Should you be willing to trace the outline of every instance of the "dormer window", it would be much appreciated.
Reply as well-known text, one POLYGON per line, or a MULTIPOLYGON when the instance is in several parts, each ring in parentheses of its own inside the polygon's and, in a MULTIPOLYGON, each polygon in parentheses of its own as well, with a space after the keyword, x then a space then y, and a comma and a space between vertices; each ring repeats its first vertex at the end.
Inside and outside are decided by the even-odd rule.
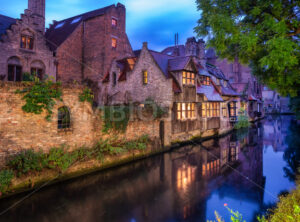
POLYGON ((195 85, 195 74, 191 72, 189 72, 183 71, 182 76, 182 84, 185 85, 195 85))
POLYGON ((210 77, 206 76, 200 76, 200 80, 202 85, 210 85, 210 77))
POLYGON ((219 85, 220 85, 220 79, 217 78, 216 80, 216 84, 219 85))
POLYGON ((25 35, 21 35, 21 43, 20 47, 24 49, 33 50, 34 38, 31 36, 25 35))
POLYGON ((112 17, 111 23, 112 21, 112 27, 117 27, 117 23, 118 23, 117 19, 113 18, 112 17))

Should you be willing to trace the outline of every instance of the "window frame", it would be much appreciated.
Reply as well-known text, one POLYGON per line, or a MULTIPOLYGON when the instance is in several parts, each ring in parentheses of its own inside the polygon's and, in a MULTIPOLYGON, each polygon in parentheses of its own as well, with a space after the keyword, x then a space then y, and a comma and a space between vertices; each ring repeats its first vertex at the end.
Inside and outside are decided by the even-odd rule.
POLYGON ((143 85, 148 85, 149 81, 148 71, 147 70, 143 70, 142 73, 142 81, 143 85))
POLYGON ((71 113, 69 108, 67 106, 63 106, 59 108, 58 107, 57 120, 57 129, 60 131, 68 131, 72 129, 71 113), (65 115, 67 115, 67 119, 65 120, 64 121, 65 115), (67 122, 64 122, 65 121, 67 122))
POLYGON ((204 102, 206 103, 202 103, 201 111, 203 119, 204 118, 209 118, 216 117, 220 117, 220 102, 204 102))
POLYGON ((112 37, 111 43, 112 49, 116 49, 118 44, 117 43, 117 38, 112 37))
POLYGON ((44 76, 44 69, 43 68, 35 67, 31 67, 31 75, 33 75, 37 77, 42 81, 44 76), (34 71, 36 72, 33 72, 34 71), (42 72, 39 72, 40 71, 42 72))
POLYGON ((237 102, 231 102, 228 104, 229 110, 229 116, 232 117, 237 117, 237 102), (232 115, 234 111, 235 115, 232 115))
POLYGON ((20 65, 12 64, 8 64, 7 67, 8 67, 7 74, 7 80, 13 82, 21 82, 23 77, 22 72, 22 66, 20 65), (10 80, 10 76, 11 76, 10 72, 10 68, 13 68, 13 73, 12 71, 13 76, 13 80, 10 80), (18 74, 19 75, 19 79, 18 76, 18 74), (19 74, 18 73, 19 70, 19 74))
POLYGON ((34 48, 34 37, 29 35, 23 34, 21 34, 21 38, 20 47, 22 49, 29 50, 33 50, 34 48), (22 40, 25 39, 25 42, 22 40))
POLYGON ((195 80, 196 80, 195 76, 196 76, 194 72, 190 71, 183 71, 182 74, 182 84, 185 85, 195 85, 195 80))
POLYGON ((113 17, 111 19, 111 23, 112 27, 116 28, 118 25, 118 19, 113 17), (115 21, 115 25, 114 23, 115 21))
POLYGON ((176 103, 176 116, 177 120, 183 121, 186 120, 192 120, 197 118, 196 113, 196 104, 192 102, 190 103, 176 103))
POLYGON ((202 85, 206 85, 209 86, 210 84, 210 77, 208 76, 201 75, 200 78, 200 82, 202 85))

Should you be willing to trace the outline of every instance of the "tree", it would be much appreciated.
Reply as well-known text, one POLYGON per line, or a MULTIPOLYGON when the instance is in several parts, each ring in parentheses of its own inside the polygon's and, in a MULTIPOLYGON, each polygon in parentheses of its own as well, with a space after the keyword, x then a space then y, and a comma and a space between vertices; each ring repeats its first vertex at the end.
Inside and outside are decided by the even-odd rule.
POLYGON ((201 11, 201 17, 195 30, 199 36, 208 38, 208 46, 216 49, 218 55, 222 58, 226 58, 230 60, 237 58, 244 64, 249 64, 252 69, 254 75, 264 84, 273 90, 277 91, 282 95, 295 97, 300 89, 300 0, 201 0, 197 0, 198 10, 201 11))

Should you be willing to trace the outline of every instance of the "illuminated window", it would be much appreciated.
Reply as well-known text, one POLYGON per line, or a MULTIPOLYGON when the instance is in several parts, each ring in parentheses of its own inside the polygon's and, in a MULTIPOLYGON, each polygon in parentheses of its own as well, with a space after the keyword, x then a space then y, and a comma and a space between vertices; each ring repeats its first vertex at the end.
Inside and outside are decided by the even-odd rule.
POLYGON ((227 112, 226 103, 222 103, 222 113, 223 117, 227 117, 227 112))
POLYGON ((220 79, 217 78, 216 80, 216 84, 219 85, 220 85, 220 79))
POLYGON ((185 70, 182 74, 182 81, 183 85, 195 85, 195 74, 191 72, 185 72, 185 70))
POLYGON ((143 80, 143 84, 146 85, 148 84, 148 74, 147 70, 144 70, 142 73, 143 80))
POLYGON ((236 110, 237 112, 236 102, 230 102, 229 105, 229 111, 230 117, 236 117, 237 115, 236 110))
POLYGON ((177 119, 180 120, 188 119, 192 119, 196 118, 195 105, 195 103, 177 103, 177 119))
POLYGON ((113 18, 112 19, 112 26, 115 27, 117 26, 117 19, 113 18))
POLYGON ((218 102, 209 102, 205 103, 202 103, 202 117, 220 117, 220 103, 218 102))
POLYGON ((113 38, 112 39, 112 48, 115 48, 113 49, 117 48, 117 39, 113 38))
POLYGON ((200 76, 200 80, 202 85, 210 85, 210 77, 206 76, 200 76))
POLYGON ((24 49, 34 50, 33 49, 33 41, 34 43, 33 37, 25 35, 22 35, 21 38, 21 43, 20 47, 24 49))
POLYGON ((206 109, 206 103, 202 103, 201 108, 202 112, 200 113, 202 113, 202 117, 206 117, 207 116, 206 109))
POLYGON ((224 80, 224 87, 227 87, 228 85, 228 81, 224 80))

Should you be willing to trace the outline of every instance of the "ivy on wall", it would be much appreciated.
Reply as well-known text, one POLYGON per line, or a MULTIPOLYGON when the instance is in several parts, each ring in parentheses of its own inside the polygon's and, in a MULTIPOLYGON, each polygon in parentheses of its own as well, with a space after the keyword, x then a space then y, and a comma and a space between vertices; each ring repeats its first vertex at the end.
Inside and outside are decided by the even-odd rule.
POLYGON ((129 106, 105 106, 102 108, 103 112, 103 119, 104 121, 103 126, 103 130, 101 130, 105 133, 108 133, 110 130, 121 131, 123 132, 126 131, 127 127, 130 117, 130 110, 129 106))
POLYGON ((80 102, 84 102, 86 101, 92 104, 93 104, 94 96, 94 95, 91 89, 86 87, 86 89, 85 87, 83 91, 79 96, 79 100, 80 102))
POLYGON ((49 80, 44 82, 36 81, 32 84, 28 85, 30 86, 21 90, 17 90, 16 93, 20 94, 24 94, 23 98, 22 99, 26 101, 26 103, 22 108, 24 112, 37 114, 41 114, 44 110, 48 113, 46 117, 46 120, 50 121, 53 112, 52 110, 55 104, 56 104, 55 99, 62 101, 62 96, 61 83, 59 82, 55 83, 49 80))

